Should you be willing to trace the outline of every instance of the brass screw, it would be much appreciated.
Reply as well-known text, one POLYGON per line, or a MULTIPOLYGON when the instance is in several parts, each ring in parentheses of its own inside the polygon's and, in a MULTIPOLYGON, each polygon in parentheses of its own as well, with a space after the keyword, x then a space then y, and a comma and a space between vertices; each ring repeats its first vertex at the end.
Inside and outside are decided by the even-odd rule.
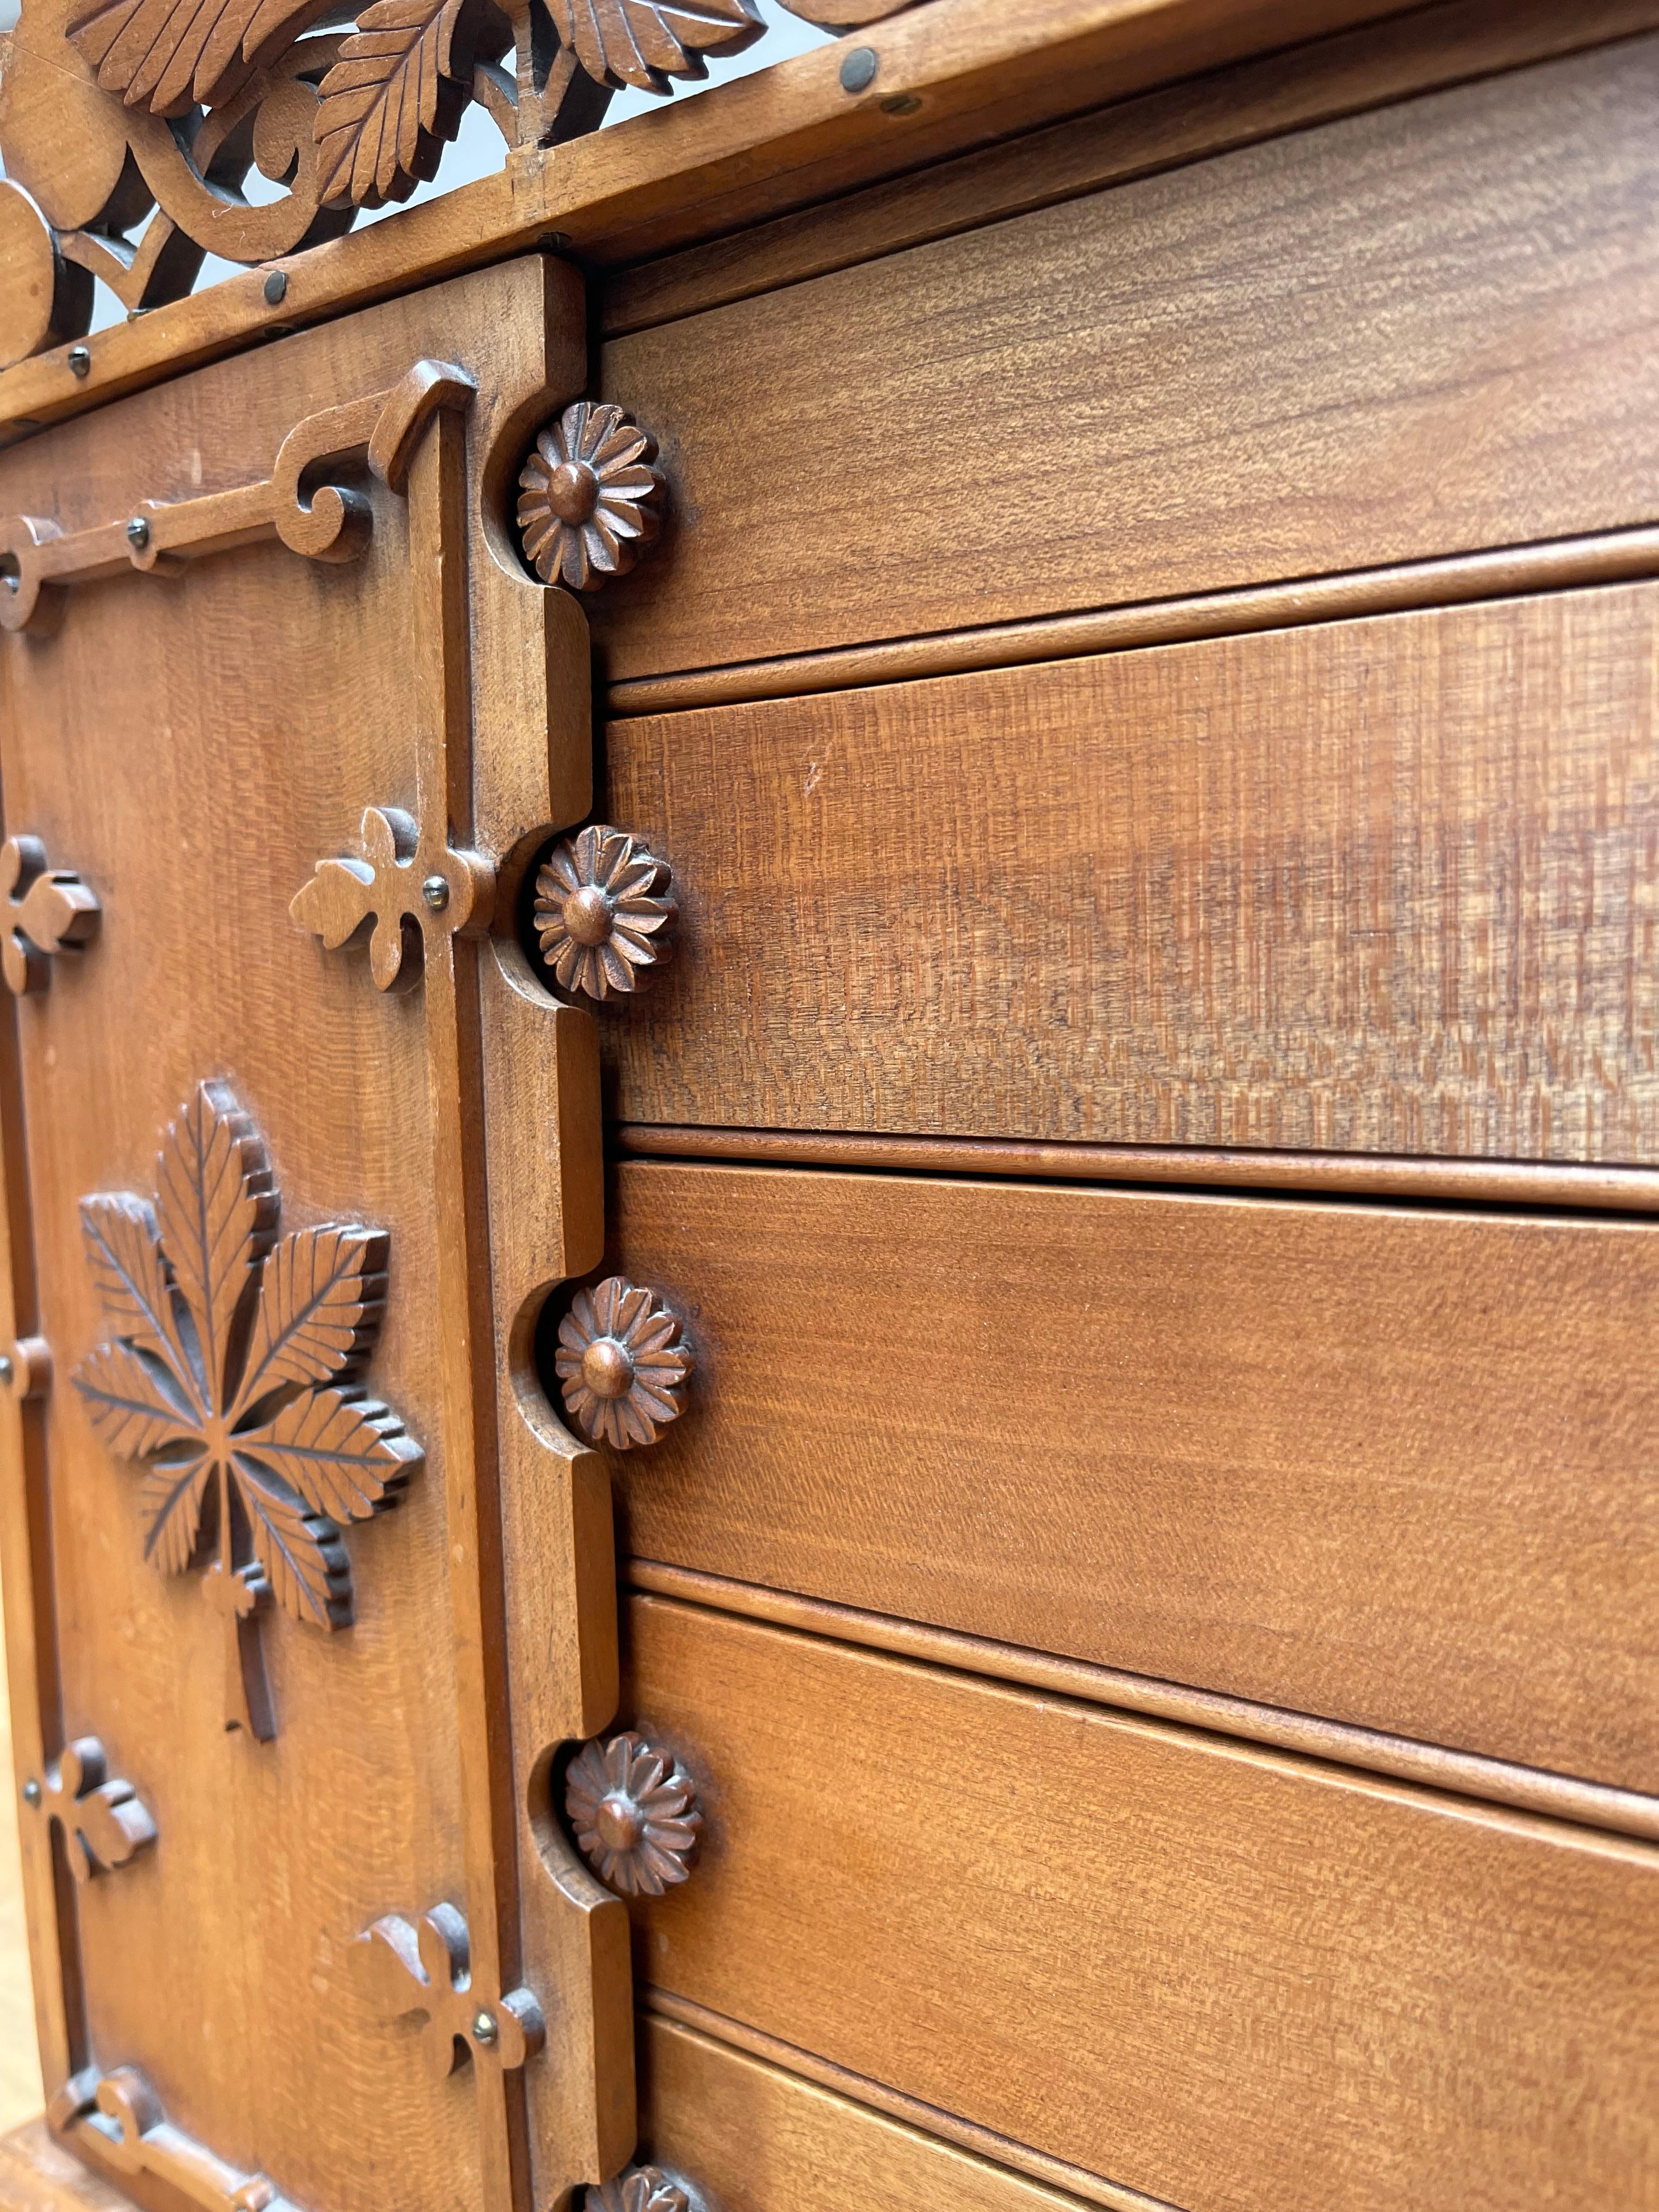
POLYGON ((496 2021, 489 2011, 481 2009, 473 2019, 471 2033, 474 2041, 483 2047, 492 2045, 499 2039, 496 2021))
POLYGON ((37 1808, 42 1803, 43 1793, 40 1782, 31 1777, 23 1785, 22 1795, 25 1801, 31 1808, 37 1808))
POLYGON ((67 357, 71 372, 78 378, 84 378, 90 373, 91 359, 89 349, 83 344, 76 344, 70 349, 67 357))
POLYGON ((428 908, 435 913, 444 911, 449 902, 450 891, 447 879, 441 874, 434 874, 426 878, 422 886, 422 896, 428 908))
POLYGON ((150 537, 150 525, 143 516, 135 516, 127 522, 125 535, 134 550, 141 552, 148 546, 150 537))

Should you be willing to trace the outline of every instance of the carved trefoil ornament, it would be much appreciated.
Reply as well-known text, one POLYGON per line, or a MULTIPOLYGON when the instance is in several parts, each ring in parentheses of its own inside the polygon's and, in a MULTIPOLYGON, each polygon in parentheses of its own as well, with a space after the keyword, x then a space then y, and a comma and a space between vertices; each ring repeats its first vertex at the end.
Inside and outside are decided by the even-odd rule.
POLYGON ((589 825, 572 838, 562 839, 537 873, 533 919, 541 951, 561 988, 602 1001, 612 994, 632 994, 668 958, 677 909, 672 894, 672 871, 640 840, 607 825, 589 825))
POLYGON ((685 1881, 696 1863, 703 1818, 692 1779, 672 1753, 656 1747, 638 1733, 629 1731, 583 1746, 568 1769, 565 1796, 566 1809, 579 1846, 602 1880, 623 1893, 657 1896, 685 1881))
POLYGON ((416 819, 401 811, 370 806, 362 814, 356 853, 323 860, 290 902, 290 915, 300 928, 317 936, 329 951, 366 940, 373 981, 382 991, 417 982, 422 971, 425 932, 434 927, 459 933, 488 926, 495 880, 489 864, 478 854, 453 849, 437 839, 424 840, 416 819))
POLYGON ((520 1987, 499 1996, 475 1984, 471 1976, 469 1935, 465 1918, 456 1908, 444 1902, 423 1914, 416 1926, 398 1914, 383 1917, 354 1942, 349 1954, 354 1978, 360 1991, 382 2021, 419 2021, 428 2070, 434 2080, 443 2081, 469 2057, 514 2071, 544 2042, 545 2027, 540 2007, 530 1990, 520 1987))
POLYGON ((329 1224, 277 1236, 278 1198, 261 1139, 225 1083, 204 1081, 163 1135, 154 1204, 125 1192, 88 1196, 81 1207, 87 1258, 112 1333, 82 1362, 71 1378, 95 1431, 116 1456, 138 1463, 144 1554, 164 1573, 181 1573, 213 1549, 204 1593, 222 1620, 226 1646, 226 1723, 268 1740, 276 1731, 259 1643, 259 1613, 272 1601, 295 1620, 329 1631, 350 1624, 352 1589, 342 1530, 392 1505, 422 1456, 394 1414, 358 1387, 386 1294, 387 1237, 357 1224, 329 1224))
POLYGON ((71 1741, 39 1781, 32 1779, 24 1784, 24 1799, 42 1818, 59 1827, 69 1869, 78 1884, 125 1865, 155 1840, 157 1831, 153 1817, 128 1781, 109 1778, 104 1746, 98 1738, 88 1735, 71 1741))
POLYGON ((46 990, 50 983, 53 956, 85 947, 96 933, 101 913, 97 895, 72 871, 52 865, 40 839, 25 835, 9 837, 0 849, 0 890, 6 904, 6 931, 0 950, 0 966, 7 988, 16 996, 46 990))
POLYGON ((526 557, 544 582, 586 592, 632 569, 659 534, 665 480, 655 466, 657 444, 625 410, 612 404, 580 401, 544 428, 520 474, 517 517, 526 557))
MULTIPOLYGON (((706 74, 708 58, 748 47, 765 29, 756 0, 508 0, 495 9, 465 0, 374 0, 344 14, 325 0, 28 0, 0 52, 0 365, 68 342, 89 328, 95 275, 133 312, 189 294, 209 252, 243 264, 269 263, 343 234, 362 209, 401 199, 433 174, 469 103, 479 101, 520 158, 597 128, 615 90, 626 86, 660 94, 706 74), (254 167, 276 192, 245 191, 254 167)), ((914 0, 783 0, 793 14, 835 28, 896 15, 914 0)))
POLYGON ((661 1429, 682 1413, 684 1386, 696 1363, 678 1316, 650 1290, 615 1275, 577 1293, 559 1326, 555 1364, 567 1409, 586 1438, 623 1449, 653 1443, 661 1429))

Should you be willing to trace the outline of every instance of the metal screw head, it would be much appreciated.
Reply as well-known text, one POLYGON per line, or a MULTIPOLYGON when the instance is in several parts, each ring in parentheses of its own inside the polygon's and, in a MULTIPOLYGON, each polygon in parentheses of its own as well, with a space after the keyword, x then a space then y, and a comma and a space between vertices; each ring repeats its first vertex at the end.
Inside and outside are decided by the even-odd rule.
POLYGON ((31 1778, 25 1782, 22 1790, 23 1800, 32 1808, 37 1808, 42 1803, 43 1793, 40 1781, 31 1778))
POLYGON ((883 100, 880 104, 884 112, 895 117, 905 117, 919 112, 922 105, 921 100, 913 94, 896 94, 883 100))
POLYGON ((487 2010, 481 2009, 475 2016, 471 2027, 472 2039, 477 2044, 486 2046, 494 2045, 498 2040, 498 2028, 493 2015, 487 2010))
POLYGON ((15 1370, 14 1362, 9 1354, 0 1353, 0 1389, 10 1388, 15 1370))
POLYGON ((879 65, 879 58, 874 48, 862 46, 853 50, 846 55, 840 67, 840 82, 843 89, 849 94, 858 94, 866 90, 875 79, 879 65))
POLYGON ((83 344, 76 344, 70 349, 67 357, 71 372, 78 378, 84 378, 90 373, 91 357, 89 349, 83 344))
POLYGON ((150 536, 150 526, 147 520, 141 516, 135 516, 127 522, 125 535, 134 551, 142 551, 149 545, 150 536))
POLYGON ((288 276, 285 271, 276 270, 267 274, 264 284, 264 298, 268 304, 274 306, 281 303, 284 298, 288 289, 288 276))
POLYGON ((443 911, 449 902, 450 890, 447 879, 441 874, 434 874, 426 878, 422 886, 422 896, 428 908, 435 913, 443 911))

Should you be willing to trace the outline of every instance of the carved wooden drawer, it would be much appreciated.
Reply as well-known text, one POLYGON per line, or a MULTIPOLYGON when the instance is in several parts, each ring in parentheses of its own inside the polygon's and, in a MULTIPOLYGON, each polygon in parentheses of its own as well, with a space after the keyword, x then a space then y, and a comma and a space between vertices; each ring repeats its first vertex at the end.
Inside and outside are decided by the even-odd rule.
POLYGON ((641 1966, 654 2009, 784 2063, 806 2051, 849 2094, 956 2135, 976 2148, 1036 2151, 1019 2161, 1103 2203, 1094 2177, 1109 2168, 1121 2202, 1274 2204, 1289 2211, 1521 2202, 1565 2169, 1585 2203, 1639 2202, 1652 2168, 1642 2101, 1656 2019, 1656 1863, 1647 1848, 1378 1781, 676 1602, 641 1597, 629 1607, 630 1693, 702 1782, 707 1834, 696 1883, 636 1906, 641 1966))
POLYGON ((1644 586, 1384 618, 611 723, 606 737, 606 809, 674 861, 684 956, 659 988, 604 1024, 619 1114, 629 1121, 1150 1144, 1618 1162, 1659 1160, 1651 870, 1659 752, 1651 689, 1659 586, 1644 586))
POLYGON ((616 1461, 635 1559, 723 1579, 711 1595, 752 1604, 756 1585, 991 1640, 1014 1669, 1029 1650, 1629 1790, 1659 1795, 1659 1718, 1649 1690, 1658 1524, 1649 1463, 1659 1410, 1642 1354, 1659 1322, 1659 1230, 1643 1224, 977 1182, 627 1162, 616 1176, 610 1265, 662 1286, 687 1318, 699 1362, 692 1407, 651 1452, 616 1461))

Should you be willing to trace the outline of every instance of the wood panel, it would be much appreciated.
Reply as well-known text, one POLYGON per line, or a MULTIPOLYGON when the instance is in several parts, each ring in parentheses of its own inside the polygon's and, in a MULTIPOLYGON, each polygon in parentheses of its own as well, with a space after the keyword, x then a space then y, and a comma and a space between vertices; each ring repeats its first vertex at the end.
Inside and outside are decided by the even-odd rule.
POLYGON ((1659 811, 1655 640, 1659 586, 1636 585, 1222 640, 849 693, 625 720, 608 728, 606 814, 673 861, 683 916, 680 955, 659 987, 603 1021, 619 1115, 630 1121, 1637 1163, 1659 1158, 1659 982, 1652 957, 1659 811))
POLYGON ((1652 125, 1659 42, 1642 40, 1334 124, 615 340, 604 349, 603 388, 658 433, 674 481, 679 526, 665 557, 599 617, 612 678, 738 661, 1607 528, 1652 519, 1659 495, 1659 451, 1650 426, 1659 391, 1659 220, 1652 125))
POLYGON ((864 2212, 872 2202, 896 2212, 935 2212, 941 2203, 957 2212, 1073 2212, 1074 2199, 684 2026, 648 2014, 641 2016, 639 2039, 642 2101, 640 2155, 684 2177, 722 2212, 864 2212))
POLYGON ((648 1452, 618 1457, 625 1541, 635 1554, 1589 1778, 1659 1791, 1659 1716, 1652 1694, 1659 1517, 1650 1473, 1659 1407, 1649 1352, 1659 1313, 1659 1243, 1646 1225, 1231 1198, 638 1163, 617 1173, 611 1261, 663 1291, 688 1320, 698 1359, 693 1407, 648 1452))
POLYGON ((707 1814, 703 1862, 686 1887, 637 1910, 639 1966, 654 1985, 1189 2212, 1462 2211, 1539 2202, 1566 2212, 1652 2207, 1659 2160, 1650 2069, 1659 2022, 1659 1859, 1649 1850, 1015 1692, 654 1599, 632 1606, 633 1699, 639 1716, 695 1768, 707 1814))

